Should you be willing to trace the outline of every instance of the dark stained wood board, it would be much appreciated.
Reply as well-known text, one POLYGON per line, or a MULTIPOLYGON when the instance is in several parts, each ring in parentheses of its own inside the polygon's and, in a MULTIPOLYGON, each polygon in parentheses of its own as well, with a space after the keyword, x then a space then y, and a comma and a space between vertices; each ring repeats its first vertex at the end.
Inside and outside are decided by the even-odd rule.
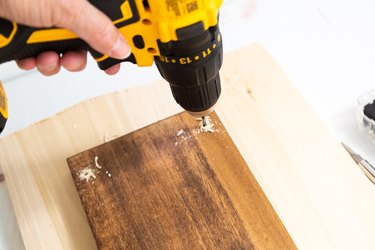
POLYGON ((215 113, 211 116, 215 124, 213 133, 204 133, 199 130, 197 121, 184 112, 69 158, 68 162, 73 178, 99 249, 222 249, 295 249, 295 245, 220 121, 215 113), (91 169, 96 176, 87 181, 79 177, 83 169, 91 169))

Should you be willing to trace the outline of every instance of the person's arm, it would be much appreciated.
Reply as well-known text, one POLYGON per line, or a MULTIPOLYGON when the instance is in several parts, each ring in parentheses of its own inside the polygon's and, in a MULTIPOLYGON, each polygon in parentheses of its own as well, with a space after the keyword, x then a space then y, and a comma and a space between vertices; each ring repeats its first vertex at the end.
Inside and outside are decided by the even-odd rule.
MULTIPOLYGON (((22 24, 35 27, 50 27, 54 26, 69 29, 83 39, 94 49, 103 54, 105 54, 117 59, 124 59, 129 56, 131 52, 129 46, 122 35, 116 28, 108 17, 89 3, 87 0, 0 0, 0 17, 22 24)), ((18 66, 22 69, 29 70, 36 67, 43 75, 52 75, 58 73, 62 66, 70 71, 79 71, 84 69, 86 65, 87 55, 87 51, 70 51, 61 56, 54 52, 43 52, 35 58, 29 58, 17 61, 18 66)), ((119 71, 120 65, 118 64, 107 70, 107 74, 114 74, 119 71)))

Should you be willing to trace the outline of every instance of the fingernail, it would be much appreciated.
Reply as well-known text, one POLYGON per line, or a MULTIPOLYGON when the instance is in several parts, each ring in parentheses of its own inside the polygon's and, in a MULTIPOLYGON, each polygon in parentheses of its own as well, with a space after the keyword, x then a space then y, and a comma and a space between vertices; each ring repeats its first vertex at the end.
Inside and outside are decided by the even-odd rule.
POLYGON ((60 64, 56 63, 58 64, 52 63, 54 64, 43 65, 37 64, 37 68, 42 74, 46 76, 50 76, 55 74, 59 72, 61 67, 60 64))
POLYGON ((59 66, 59 64, 51 64, 47 65, 42 65, 38 67, 41 70, 45 72, 54 72, 59 66))
POLYGON ((119 35, 114 45, 109 53, 109 56, 118 59, 124 59, 130 56, 131 52, 130 46, 128 45, 126 41, 122 35, 119 35))

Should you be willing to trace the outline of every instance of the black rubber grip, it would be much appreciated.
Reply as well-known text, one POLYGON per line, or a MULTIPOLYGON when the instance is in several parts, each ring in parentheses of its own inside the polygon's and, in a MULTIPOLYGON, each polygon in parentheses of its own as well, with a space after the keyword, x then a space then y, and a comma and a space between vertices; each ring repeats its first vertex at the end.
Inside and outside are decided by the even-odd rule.
POLYGON ((15 37, 12 42, 7 48, 6 50, 0 50, 0 63, 3 63, 9 61, 22 59, 30 57, 34 57, 45 51, 54 51, 60 54, 69 51, 86 50, 90 50, 90 48, 83 40, 79 39, 74 39, 55 42, 36 43, 34 44, 22 45, 25 43, 22 37, 15 37))

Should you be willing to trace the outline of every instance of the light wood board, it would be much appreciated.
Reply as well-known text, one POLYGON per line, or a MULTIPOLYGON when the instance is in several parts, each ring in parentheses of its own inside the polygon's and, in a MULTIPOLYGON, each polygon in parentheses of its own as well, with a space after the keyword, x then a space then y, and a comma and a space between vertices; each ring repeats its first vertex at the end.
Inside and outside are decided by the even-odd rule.
POLYGON ((216 114, 212 114, 209 123, 214 125, 210 132, 201 131, 199 122, 184 112, 161 121, 69 158, 68 163, 89 222, 99 249, 273 249, 295 249, 293 242, 244 161, 216 114))
MULTIPOLYGON (((219 117, 298 248, 309 249, 365 249, 375 246, 375 189, 307 104, 267 52, 260 45, 252 45, 225 56, 223 68, 221 72, 223 91, 217 110, 219 117)), ((32 249, 91 249, 96 246, 66 163, 66 158, 102 143, 104 138, 125 134, 172 115, 180 111, 171 96, 167 84, 163 82, 123 91, 87 101, 53 117, 0 140, 0 164, 3 169, 19 225, 27 248, 32 249)))

